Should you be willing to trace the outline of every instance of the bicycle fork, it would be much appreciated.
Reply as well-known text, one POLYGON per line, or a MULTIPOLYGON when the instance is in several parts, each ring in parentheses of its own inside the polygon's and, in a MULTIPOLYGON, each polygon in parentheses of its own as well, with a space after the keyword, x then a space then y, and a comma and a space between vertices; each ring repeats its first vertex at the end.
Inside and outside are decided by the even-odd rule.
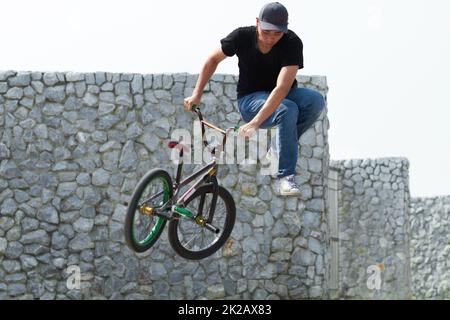
POLYGON ((175 212, 183 216, 193 220, 200 226, 207 229, 215 234, 220 234, 220 229, 211 224, 214 214, 218 197, 218 183, 215 175, 217 170, 214 166, 205 176, 205 179, 210 179, 213 187, 213 195, 211 203, 210 211, 207 220, 203 216, 203 209, 206 198, 206 194, 202 194, 200 200, 197 216, 184 207, 184 203, 187 198, 193 194, 194 194, 198 187, 204 181, 200 180, 195 184, 178 200, 176 204, 172 206, 172 212, 175 212))

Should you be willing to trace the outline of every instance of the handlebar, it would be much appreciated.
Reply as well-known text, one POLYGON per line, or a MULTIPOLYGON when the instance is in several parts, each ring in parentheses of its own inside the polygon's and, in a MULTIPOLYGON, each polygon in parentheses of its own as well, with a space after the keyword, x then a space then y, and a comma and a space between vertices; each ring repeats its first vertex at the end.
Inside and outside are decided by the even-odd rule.
POLYGON ((230 131, 238 132, 240 128, 239 124, 233 127, 230 127, 225 130, 222 129, 204 120, 204 119, 199 107, 197 105, 193 105, 191 110, 196 113, 199 118, 200 124, 201 122, 202 135, 202 139, 204 142, 205 147, 208 147, 208 143, 204 138, 206 131, 205 126, 206 126, 217 131, 218 131, 224 135, 222 145, 224 151, 225 148, 226 140, 228 135, 230 131))
POLYGON ((219 128, 203 120, 203 116, 198 105, 193 105, 191 110, 197 114, 202 124, 202 128, 205 124, 204 122, 206 122, 206 125, 224 134, 229 130, 231 129, 235 132, 238 132, 240 128, 239 124, 233 127, 230 127, 225 130, 219 128))

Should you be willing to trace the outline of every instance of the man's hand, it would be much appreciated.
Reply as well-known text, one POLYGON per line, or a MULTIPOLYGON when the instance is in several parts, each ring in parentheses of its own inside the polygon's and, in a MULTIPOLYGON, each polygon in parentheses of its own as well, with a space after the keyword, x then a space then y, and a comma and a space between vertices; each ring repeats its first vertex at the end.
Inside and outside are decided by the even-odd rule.
POLYGON ((184 99, 184 106, 187 111, 191 111, 193 106, 196 105, 198 106, 199 105, 201 101, 201 97, 197 95, 194 95, 190 97, 184 99))
POLYGON ((240 128, 239 133, 241 136, 250 138, 256 131, 259 127, 260 126, 253 122, 249 122, 240 128))

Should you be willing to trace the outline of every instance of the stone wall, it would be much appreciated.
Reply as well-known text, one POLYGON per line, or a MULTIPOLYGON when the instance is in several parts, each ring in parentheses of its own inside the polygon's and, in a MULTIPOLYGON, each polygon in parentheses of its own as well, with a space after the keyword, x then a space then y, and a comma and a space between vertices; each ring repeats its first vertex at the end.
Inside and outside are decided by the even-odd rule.
POLYGON ((411 202, 411 262, 413 291, 414 295, 417 299, 450 299, 450 196, 445 197, 425 198, 413 198, 411 202))
POLYGON ((411 297, 409 244, 409 183, 408 174, 409 164, 406 159, 398 158, 332 161, 329 167, 338 171, 339 183, 338 207, 339 239, 339 292, 338 296, 347 299, 405 299, 411 297), (380 281, 377 286, 376 279, 379 275, 380 281))
MULTIPOLYGON (((298 181, 302 186, 302 194, 298 199, 278 197, 274 178, 258 174, 259 166, 222 165, 218 180, 233 193, 237 207, 237 221, 230 240, 223 249, 211 257, 199 262, 186 261, 176 255, 170 247, 165 232, 155 247, 143 255, 135 255, 124 244, 123 223, 127 202, 138 181, 146 171, 156 167, 174 171, 165 145, 174 129, 192 127, 193 115, 181 109, 183 98, 192 92, 198 76, 183 74, 142 75, 138 74, 23 72, 0 72, 0 299, 198 299, 202 298, 275 299, 323 298, 327 296, 326 269, 328 230, 326 215, 326 181, 329 159, 327 132, 329 126, 325 111, 320 119, 301 139, 301 159, 298 164, 298 181), (67 289, 68 266, 78 266, 81 270, 81 290, 67 289)), ((207 119, 224 127, 235 125, 240 118, 236 106, 236 76, 216 75, 210 82, 205 93, 203 111, 207 119)), ((325 77, 299 77, 300 85, 317 89, 325 95, 328 90, 325 77)))

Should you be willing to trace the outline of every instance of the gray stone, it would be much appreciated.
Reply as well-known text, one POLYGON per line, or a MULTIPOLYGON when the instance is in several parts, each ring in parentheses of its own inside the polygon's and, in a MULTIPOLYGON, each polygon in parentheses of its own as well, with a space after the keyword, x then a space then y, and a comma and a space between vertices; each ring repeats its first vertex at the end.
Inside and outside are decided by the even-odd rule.
POLYGON ((139 93, 143 93, 143 79, 142 75, 141 75, 135 74, 137 75, 134 75, 131 85, 132 93, 135 94, 139 93))
POLYGON ((64 198, 66 198, 75 193, 75 190, 78 188, 77 183, 73 182, 66 182, 58 185, 57 192, 56 194, 61 197, 64 198))
POLYGON ((32 81, 31 83, 31 87, 39 94, 43 94, 44 90, 44 84, 40 81, 32 81))
POLYGON ((8 286, 8 290, 9 294, 13 297, 17 297, 18 296, 26 293, 26 286, 23 284, 11 284, 8 286))
POLYGON ((79 233, 87 233, 91 231, 94 225, 94 221, 93 219, 79 218, 74 224, 74 230, 79 233))
POLYGON ((5 252, 5 257, 9 259, 15 259, 19 258, 23 251, 23 245, 19 242, 15 241, 8 243, 8 247, 5 252))
POLYGON ((45 104, 42 110, 43 113, 48 116, 56 116, 62 113, 64 109, 64 106, 60 104, 54 103, 48 103, 46 104, 45 104))
POLYGON ((45 84, 49 86, 53 86, 55 84, 59 82, 59 80, 56 73, 52 72, 47 72, 49 73, 44 73, 43 80, 45 84))
POLYGON ((225 94, 226 96, 232 99, 236 99, 237 97, 236 85, 232 84, 233 85, 227 84, 223 86, 225 87, 224 88, 225 94))
POLYGON ((127 212, 127 207, 122 205, 118 204, 115 209, 114 213, 112 217, 113 220, 119 222, 124 223, 126 214, 127 212))
POLYGON ((303 222, 305 226, 312 228, 318 228, 320 225, 320 214, 314 212, 306 211, 305 212, 303 216, 303 222))
POLYGON ((9 241, 16 241, 20 239, 21 235, 21 231, 20 227, 13 227, 8 231, 6 235, 6 239, 9 241))
POLYGON ((132 171, 136 170, 137 166, 138 157, 135 151, 134 145, 134 141, 128 141, 125 145, 121 154, 119 162, 119 168, 123 171, 132 171))
POLYGON ((120 95, 116 98, 115 103, 118 105, 124 106, 130 108, 133 106, 133 101, 132 97, 131 97, 127 95, 120 95))
POLYGON ((314 130, 310 129, 304 133, 300 139, 301 146, 302 145, 310 146, 312 147, 316 146, 316 134, 314 130))
POLYGON ((95 259, 95 261, 94 262, 98 277, 99 276, 110 276, 113 269, 114 262, 108 257, 100 257, 102 258, 95 259))
POLYGON ((110 103, 104 103, 102 101, 99 105, 99 107, 98 112, 99 116, 103 116, 112 113, 115 109, 115 105, 110 103))
POLYGON ((40 244, 45 246, 49 244, 50 243, 50 239, 47 233, 43 230, 38 230, 26 234, 21 238, 20 242, 23 244, 40 244))
POLYGON ((98 85, 102 85, 106 80, 106 76, 105 72, 97 72, 94 74, 95 78, 95 83, 98 85))
POLYGON ((2 93, 6 93, 8 90, 8 86, 6 82, 0 82, 0 94, 2 93))
POLYGON ((38 219, 52 224, 58 224, 59 222, 59 218, 58 213, 54 207, 50 206, 46 206, 38 211, 37 216, 38 219))
POLYGON ((242 247, 245 253, 246 252, 252 251, 256 253, 257 253, 260 251, 258 242, 256 240, 254 237, 247 237, 249 238, 245 238, 242 244, 242 247))
POLYGON ((155 97, 159 100, 166 101, 171 101, 172 97, 170 93, 170 92, 163 90, 156 90, 153 92, 155 97))
POLYGON ((44 95, 47 100, 53 102, 63 102, 66 96, 65 90, 65 86, 59 86, 55 87, 49 87, 44 89, 44 95))
POLYGON ((319 286, 314 286, 309 289, 309 296, 312 298, 320 298, 322 295, 322 288, 319 286))
POLYGON ((96 84, 95 73, 87 73, 86 72, 85 77, 86 84, 92 84, 90 85, 96 84))
POLYGON ((20 257, 21 264, 24 271, 28 271, 33 269, 38 265, 38 261, 32 256, 28 255, 23 255, 23 253, 20 257))
POLYGON ((120 118, 114 115, 107 115, 99 118, 98 129, 103 130, 109 130, 120 121, 120 118))
POLYGON ((2 262, 2 266, 5 271, 10 274, 18 272, 21 270, 21 266, 19 262, 15 260, 5 260, 2 262))
POLYGON ((279 251, 292 251, 292 239, 290 238, 275 238, 272 242, 272 250, 279 251))
POLYGON ((10 153, 9 149, 5 144, 1 143, 0 144, 0 159, 5 159, 10 157, 10 153))
POLYGON ((130 125, 126 132, 127 139, 135 139, 139 137, 143 132, 143 130, 139 124, 135 123, 134 123, 130 125))
POLYGON ((109 172, 103 169, 99 169, 95 171, 94 172, 92 176, 92 184, 95 186, 107 186, 111 175, 110 174, 109 172))
POLYGON ((68 72, 67 74, 66 72, 66 81, 69 82, 74 82, 81 81, 85 80, 85 77, 83 73, 68 72))
POLYGON ((90 107, 94 107, 98 105, 98 99, 97 95, 91 93, 88 93, 84 96, 83 100, 84 104, 85 104, 90 107))
POLYGON ((15 224, 15 222, 13 218, 5 217, 0 217, 0 229, 4 231, 7 231, 11 229, 15 224))
POLYGON ((101 101, 99 105, 100 106, 103 104, 110 104, 114 105, 115 101, 115 97, 114 93, 110 92, 101 92, 99 96, 100 101, 101 101))
POLYGON ((83 197, 82 197, 85 203, 91 206, 94 206, 101 202, 102 198, 102 197, 98 188, 90 187, 85 187, 81 189, 83 193, 83 197))
POLYGON ((149 271, 150 271, 151 278, 156 280, 161 279, 167 275, 167 272, 163 264, 158 262, 152 264, 149 271))
POLYGON ((15 87, 10 89, 9 89, 5 95, 6 98, 10 99, 14 99, 18 100, 22 98, 23 96, 23 89, 15 87))
POLYGON ((16 178, 20 178, 22 176, 20 171, 18 169, 14 161, 9 160, 5 160, 0 162, 0 177, 2 177, 8 180, 16 178))
POLYGON ((263 201, 256 197, 241 196, 241 203, 242 207, 252 212, 261 214, 266 213, 264 212, 268 210, 268 206, 263 201))
POLYGON ((322 253, 322 244, 317 239, 311 238, 308 242, 308 247, 311 251, 315 253, 320 254, 322 253))
POLYGON ((4 81, 13 76, 16 75, 17 72, 10 70, 6 70, 8 71, 0 71, 0 81, 4 81))
POLYGON ((123 223, 111 222, 109 225, 109 230, 110 240, 114 242, 123 242, 124 238, 123 233, 123 223))
POLYGON ((280 237, 287 236, 288 234, 288 230, 286 226, 283 222, 282 220, 277 220, 273 228, 272 233, 274 237, 280 237))
POLYGON ((317 159, 308 159, 308 167, 311 172, 318 173, 322 172, 322 161, 317 159))
POLYGON ((33 131, 34 131, 35 135, 36 133, 37 138, 46 139, 48 138, 48 127, 44 124, 37 124, 33 131))
POLYGON ((78 252, 86 249, 90 249, 94 248, 94 244, 91 239, 89 235, 84 233, 78 235, 72 240, 71 240, 69 244, 69 248, 73 251, 78 252))
POLYGON ((299 265, 304 266, 313 266, 315 262, 315 256, 311 251, 303 249, 304 248, 298 248, 296 249, 295 249, 293 254, 292 257, 292 262, 299 265))
POLYGON ((124 95, 129 94, 131 93, 130 88, 130 83, 128 82, 119 82, 115 84, 115 91, 116 95, 124 95))
POLYGON ((166 89, 170 89, 172 86, 174 82, 173 79, 172 75, 166 74, 164 74, 163 77, 163 88, 166 89))
POLYGON ((308 201, 306 205, 306 208, 309 210, 317 212, 323 212, 324 210, 324 203, 323 199, 313 199, 309 201, 308 201))
POLYGON ((59 250, 60 249, 66 249, 69 240, 68 239, 64 234, 58 232, 54 232, 52 235, 52 247, 59 250))
POLYGON ((4 254, 8 244, 7 240, 3 238, 0 238, 0 255, 3 255, 4 254))

